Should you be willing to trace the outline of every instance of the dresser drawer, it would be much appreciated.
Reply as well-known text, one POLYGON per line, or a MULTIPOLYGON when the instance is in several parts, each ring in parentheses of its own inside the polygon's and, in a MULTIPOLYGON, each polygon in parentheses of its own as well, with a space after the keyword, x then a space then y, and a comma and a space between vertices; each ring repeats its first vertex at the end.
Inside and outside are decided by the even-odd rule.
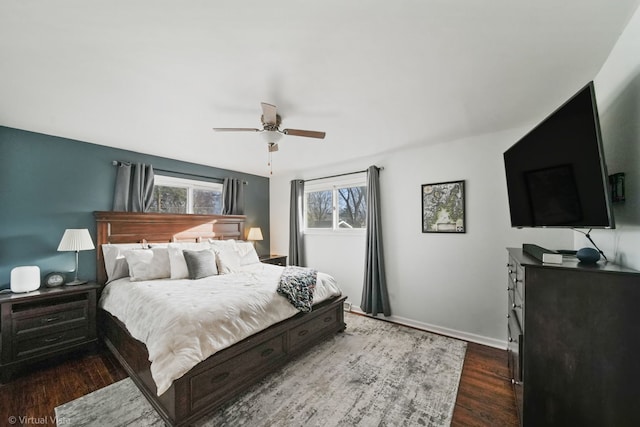
POLYGON ((41 309, 25 310, 13 314, 13 333, 16 337, 63 328, 67 329, 72 328, 76 325, 79 326, 87 322, 88 308, 86 301, 77 301, 55 305, 41 309))
POLYGON ((19 339, 14 342, 14 360, 19 360, 36 356, 54 351, 59 348, 65 348, 75 342, 81 342, 87 339, 88 335, 88 329, 86 325, 83 327, 62 330, 51 333, 29 337, 25 339, 19 339))
POLYGON ((509 310, 512 316, 516 318, 519 325, 523 325, 524 321, 523 310, 523 301, 522 299, 515 290, 509 290, 509 310))
POLYGON ((508 324, 508 359, 509 369, 511 377, 515 382, 520 383, 522 382, 522 366, 521 361, 523 334, 518 320, 513 310, 509 313, 508 324))
POLYGON ((524 296, 525 271, 521 265, 517 263, 515 278, 515 289, 517 298, 521 301, 523 300, 524 296))
POLYGON ((508 268, 508 289, 513 291, 521 301, 524 295, 523 287, 524 281, 524 271, 520 265, 511 260, 509 261, 508 268))

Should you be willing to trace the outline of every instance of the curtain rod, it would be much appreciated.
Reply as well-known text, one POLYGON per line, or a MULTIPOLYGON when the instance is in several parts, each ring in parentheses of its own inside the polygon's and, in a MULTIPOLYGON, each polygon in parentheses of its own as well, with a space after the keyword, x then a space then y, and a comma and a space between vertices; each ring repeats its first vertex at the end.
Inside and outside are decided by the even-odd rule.
MULTIPOLYGON (((189 173, 167 170, 154 168, 154 171, 160 172, 171 173, 180 175, 191 176, 189 177, 203 178, 212 179, 222 181, 225 179, 221 178, 208 176, 189 173)), ((131 164, 130 162, 118 161, 113 160, 111 165, 118 166, 122 164, 131 164)), ((248 185, 248 182, 243 180, 242 182, 244 185, 248 185)))
MULTIPOLYGON (((304 180, 302 181, 307 182, 318 180, 332 178, 338 177, 355 174, 367 172, 367 170, 360 170, 362 171, 357 171, 339 174, 328 176, 310 179, 304 180)), ((374 166, 379 170, 384 170, 384 167, 382 167, 374 166)))

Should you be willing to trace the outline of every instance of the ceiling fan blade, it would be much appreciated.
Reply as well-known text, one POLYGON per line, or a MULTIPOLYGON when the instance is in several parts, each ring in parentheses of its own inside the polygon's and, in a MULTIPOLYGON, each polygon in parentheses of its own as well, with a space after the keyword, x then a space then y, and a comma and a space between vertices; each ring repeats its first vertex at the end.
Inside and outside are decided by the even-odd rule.
POLYGON ((282 132, 287 135, 298 136, 313 138, 324 139, 326 134, 325 132, 305 130, 295 129, 284 129, 282 132))
POLYGON ((246 131, 258 132, 263 131, 260 129, 252 128, 213 128, 214 131, 219 132, 227 132, 246 131))
POLYGON ((276 107, 277 106, 263 102, 261 104, 263 112, 262 120, 264 124, 277 125, 277 114, 276 107))

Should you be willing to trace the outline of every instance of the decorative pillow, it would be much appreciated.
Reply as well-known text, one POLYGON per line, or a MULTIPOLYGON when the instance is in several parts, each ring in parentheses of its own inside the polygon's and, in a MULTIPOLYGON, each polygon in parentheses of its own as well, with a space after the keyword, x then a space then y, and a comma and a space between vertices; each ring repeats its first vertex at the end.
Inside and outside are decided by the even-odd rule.
POLYGON ((168 248, 152 248, 141 250, 130 250, 125 252, 124 255, 129 266, 129 275, 131 281, 138 281, 160 279, 170 277, 170 265, 169 261, 168 248))
POLYGON ((192 250, 196 251, 203 250, 208 250, 212 248, 208 242, 197 243, 187 242, 182 243, 171 243, 168 245, 168 249, 170 265, 170 275, 171 279, 182 279, 189 278, 189 274, 186 262, 183 254, 183 250, 192 250))
POLYGON ((240 259, 240 265, 243 266, 251 264, 260 263, 259 258, 255 250, 253 243, 247 242, 237 242, 237 251, 239 255, 240 259))
POLYGON ((254 246, 252 243, 243 241, 229 240, 215 240, 209 239, 212 248, 216 251, 219 271, 220 274, 226 274, 238 269, 238 267, 260 262, 254 246))
POLYGON ((238 253, 234 249, 230 248, 229 249, 219 250, 215 251, 218 270, 220 274, 226 274, 238 271, 241 265, 240 262, 240 257, 238 253))
POLYGON ((107 283, 117 279, 129 276, 129 267, 123 253, 128 250, 139 249, 144 249, 144 245, 140 243, 136 243, 134 244, 103 244, 102 249, 106 273, 107 275, 107 283))
POLYGON ((188 270, 188 277, 193 280, 211 276, 219 274, 216 265, 216 256, 213 250, 207 250, 196 251, 188 250, 182 250, 188 270))

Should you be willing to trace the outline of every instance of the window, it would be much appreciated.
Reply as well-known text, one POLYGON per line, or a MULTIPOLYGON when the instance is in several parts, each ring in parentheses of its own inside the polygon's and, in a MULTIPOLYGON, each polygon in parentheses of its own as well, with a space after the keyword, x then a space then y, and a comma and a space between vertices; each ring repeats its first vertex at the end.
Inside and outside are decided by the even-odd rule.
POLYGON ((305 200, 304 205, 305 231, 333 231, 340 232, 348 230, 364 230, 365 226, 367 209, 366 202, 366 172, 352 175, 315 181, 305 184, 305 200))
POLYGON ((209 182, 178 178, 160 175, 156 175, 154 179, 154 198, 151 206, 149 212, 172 213, 209 214, 222 214, 222 184, 209 182))

